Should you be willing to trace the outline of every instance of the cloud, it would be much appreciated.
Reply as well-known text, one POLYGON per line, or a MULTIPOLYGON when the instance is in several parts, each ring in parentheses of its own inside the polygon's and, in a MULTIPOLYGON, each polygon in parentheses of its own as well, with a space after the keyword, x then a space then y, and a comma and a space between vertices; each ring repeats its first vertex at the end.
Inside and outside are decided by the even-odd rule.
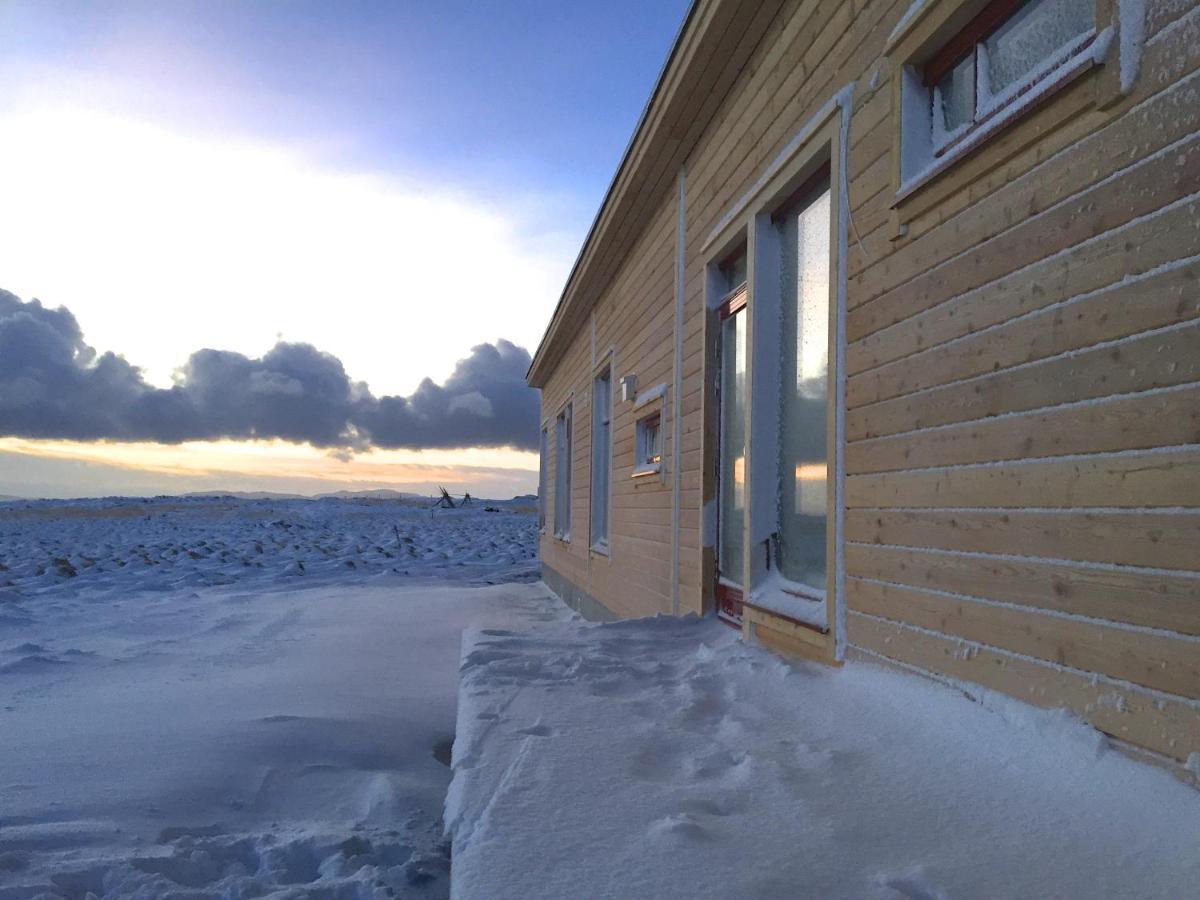
POLYGON ((487 447, 535 448, 539 399, 523 380, 531 360, 528 351, 505 340, 475 346, 441 386, 426 378, 411 396, 373 396, 365 383, 352 381, 339 359, 306 343, 279 342, 259 359, 228 351, 204 349, 193 352, 168 389, 151 386, 137 367, 111 352, 99 354, 85 342, 76 318, 66 308, 48 309, 36 300, 26 302, 0 289, 0 436, 44 439, 179 442, 226 439, 280 439, 329 449, 339 455, 364 449, 487 447))

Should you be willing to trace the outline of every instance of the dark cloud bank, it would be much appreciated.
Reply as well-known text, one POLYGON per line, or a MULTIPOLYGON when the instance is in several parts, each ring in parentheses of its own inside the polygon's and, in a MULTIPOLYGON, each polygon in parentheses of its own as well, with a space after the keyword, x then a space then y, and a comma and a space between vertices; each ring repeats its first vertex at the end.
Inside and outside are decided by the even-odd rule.
POLYGON ((36 299, 27 303, 0 289, 0 436, 53 439, 176 442, 194 440, 279 438, 338 451, 364 450, 371 447, 416 449, 491 446, 536 447, 538 398, 523 380, 531 360, 527 351, 507 341, 477 345, 441 386, 426 378, 412 395, 374 397, 363 382, 352 382, 339 359, 308 344, 281 342, 258 360, 233 352, 204 349, 192 354, 171 388, 159 389, 147 384, 137 368, 111 352, 98 355, 85 341, 76 319, 66 308, 46 309, 36 299))

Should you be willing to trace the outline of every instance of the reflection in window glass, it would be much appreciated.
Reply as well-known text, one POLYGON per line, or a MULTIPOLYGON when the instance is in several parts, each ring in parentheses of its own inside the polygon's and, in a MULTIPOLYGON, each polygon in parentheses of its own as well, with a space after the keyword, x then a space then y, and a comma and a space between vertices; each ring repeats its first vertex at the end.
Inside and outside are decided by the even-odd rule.
POLYGON ((991 95, 997 94, 1026 76, 1042 62, 1076 38, 1088 32, 1094 25, 1094 0, 1035 0, 1026 4, 1011 18, 1002 25, 985 41, 988 78, 991 95))
POLYGON ((945 74, 936 86, 934 97, 934 109, 939 118, 935 121, 941 125, 941 131, 948 134, 972 121, 975 113, 975 59, 973 53, 945 74))
POLYGON ((637 467, 644 469, 656 469, 662 462, 661 436, 661 414, 656 413, 641 420, 637 423, 637 467))
POLYGON ((821 590, 826 587, 826 516, 828 476, 827 425, 829 402, 829 318, 830 314, 831 198, 827 184, 815 197, 785 216, 781 223, 782 335, 779 471, 780 483, 778 543, 778 567, 786 579, 821 590))
POLYGON ((722 321, 721 344, 721 406, 719 554, 719 569, 722 576, 733 583, 741 584, 744 564, 745 476, 745 421, 747 382, 746 375, 746 314, 744 309, 722 321))
POLYGON ((555 495, 555 535, 564 539, 569 539, 571 526, 571 499, 573 451, 572 407, 569 403, 556 419, 555 495))

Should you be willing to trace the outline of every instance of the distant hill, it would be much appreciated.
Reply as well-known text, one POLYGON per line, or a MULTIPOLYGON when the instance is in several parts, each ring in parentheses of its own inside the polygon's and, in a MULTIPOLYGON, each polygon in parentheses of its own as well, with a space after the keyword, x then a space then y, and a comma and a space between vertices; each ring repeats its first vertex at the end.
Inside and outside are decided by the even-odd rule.
POLYGON ((179 496, 195 498, 220 497, 231 497, 236 499, 253 500, 278 500, 311 499, 304 495, 288 493, 264 491, 199 491, 186 493, 179 496))
POLYGON ((402 492, 389 489, 372 489, 374 490, 350 491, 341 491, 319 494, 314 497, 318 499, 408 499, 419 498, 424 499, 426 495, 408 492, 402 492))
POLYGON ((366 499, 393 500, 427 499, 426 495, 385 489, 369 489, 371 490, 353 491, 344 490, 311 495, 265 491, 211 491, 191 492, 180 496, 196 498, 201 497, 219 497, 246 500, 267 500, 366 499))

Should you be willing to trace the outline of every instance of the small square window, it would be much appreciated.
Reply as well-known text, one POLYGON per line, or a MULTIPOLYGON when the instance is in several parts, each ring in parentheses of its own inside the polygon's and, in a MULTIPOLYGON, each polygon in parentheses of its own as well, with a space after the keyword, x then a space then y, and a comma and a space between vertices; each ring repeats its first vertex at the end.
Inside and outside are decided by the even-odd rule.
POLYGON ((662 461, 662 443, 661 412, 655 412, 638 420, 636 424, 636 459, 633 473, 635 477, 660 472, 662 461))

